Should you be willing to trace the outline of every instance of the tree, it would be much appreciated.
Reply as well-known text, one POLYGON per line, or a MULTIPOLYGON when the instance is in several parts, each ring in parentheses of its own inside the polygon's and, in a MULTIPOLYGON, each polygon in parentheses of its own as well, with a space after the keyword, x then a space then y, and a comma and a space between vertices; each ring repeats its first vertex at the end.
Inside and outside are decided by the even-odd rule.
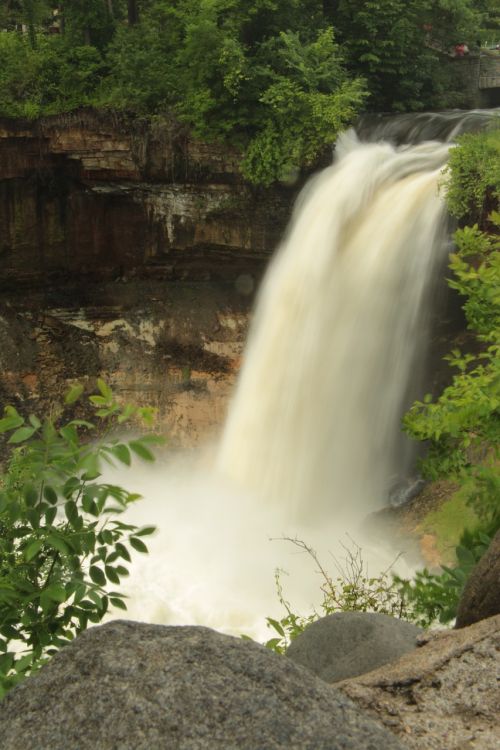
POLYGON ((476 40, 481 18, 472 0, 340 0, 334 18, 334 24, 339 42, 345 51, 347 67, 355 74, 366 78, 370 91, 369 108, 379 111, 410 111, 436 106, 446 106, 446 91, 451 87, 451 78, 443 64, 442 55, 459 41, 476 40))
POLYGON ((336 19, 336 15, 338 11, 339 5, 340 0, 322 0, 322 4, 323 14, 325 18, 330 25, 335 26, 336 19))
MULTIPOLYGON (((110 606, 126 609, 123 593, 118 590, 107 591, 108 584, 119 588, 122 577, 128 575, 127 566, 131 559, 130 549, 147 552, 143 538, 155 529, 150 526, 139 528, 119 520, 119 515, 140 496, 101 480, 102 462, 130 465, 133 453, 144 460, 153 460, 150 445, 159 441, 153 435, 126 441, 110 437, 109 430, 136 416, 151 422, 151 410, 118 405, 107 385, 98 380, 99 392, 90 397, 99 424, 78 419, 61 420, 62 414, 54 413, 42 420, 32 414, 26 419, 8 405, 0 422, 0 435, 9 436, 7 446, 12 451, 0 479, 0 696, 83 630, 91 623, 100 622, 110 606), (98 434, 104 427, 107 431, 104 436, 98 434)), ((66 396, 64 408, 69 408, 81 395, 83 388, 75 385, 66 396)))
POLYGON ((88 46, 93 46, 100 50, 104 50, 111 40, 115 31, 116 17, 112 11, 113 7, 105 0, 63 0, 60 5, 64 27, 64 32, 68 43, 77 46, 84 44, 88 46))
POLYGON ((139 13, 138 9, 137 0, 127 0, 127 12, 128 22, 130 26, 137 24, 139 21, 139 13))
POLYGON ((9 3, 10 12, 14 14, 14 18, 27 26, 30 45, 35 50, 37 46, 37 29, 41 26, 43 22, 52 17, 52 9, 50 0, 19 0, 19 2, 13 2, 9 3))

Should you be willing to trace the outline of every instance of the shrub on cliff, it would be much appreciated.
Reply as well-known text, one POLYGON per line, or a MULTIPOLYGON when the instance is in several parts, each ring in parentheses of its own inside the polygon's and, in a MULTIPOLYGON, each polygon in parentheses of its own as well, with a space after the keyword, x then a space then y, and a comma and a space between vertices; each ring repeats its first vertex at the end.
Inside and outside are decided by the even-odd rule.
MULTIPOLYGON (((150 423, 152 410, 118 405, 106 384, 98 380, 99 392, 90 397, 99 425, 76 418, 62 424, 56 411, 41 421, 35 414, 25 419, 12 407, 7 406, 0 422, 0 434, 8 436, 7 447, 11 451, 0 479, 0 696, 26 675, 36 670, 43 661, 92 623, 100 622, 110 606, 126 609, 124 597, 119 588, 122 577, 128 575, 127 564, 131 561, 130 549, 148 552, 142 538, 155 530, 150 526, 139 528, 119 520, 119 515, 140 496, 101 480, 101 464, 117 462, 129 466, 133 453, 145 460, 154 460, 149 445, 159 440, 152 435, 127 441, 109 437, 109 430, 136 416, 150 423), (93 431, 101 432, 104 427, 107 435, 90 444, 93 431), (108 583, 119 589, 108 591, 108 583)), ((78 386, 70 390, 66 398, 66 405, 74 403, 83 390, 78 386)))

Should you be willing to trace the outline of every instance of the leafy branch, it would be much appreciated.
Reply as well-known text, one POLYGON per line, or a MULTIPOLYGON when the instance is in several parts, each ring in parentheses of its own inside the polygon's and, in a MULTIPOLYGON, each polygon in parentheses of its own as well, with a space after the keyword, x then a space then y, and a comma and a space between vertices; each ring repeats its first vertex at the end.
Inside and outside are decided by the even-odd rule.
MULTIPOLYGON (((106 382, 97 380, 98 391, 88 398, 97 421, 74 419, 60 425, 57 411, 43 420, 32 414, 26 419, 13 406, 6 406, 0 422, 0 432, 10 453, 0 478, 0 696, 25 676, 34 671, 49 657, 89 625, 101 621, 110 607, 126 609, 125 597, 119 590, 108 590, 108 586, 119 587, 131 561, 131 549, 143 553, 149 551, 142 538, 154 532, 154 526, 139 527, 119 520, 120 514, 141 497, 119 486, 103 482, 101 472, 103 464, 131 466, 133 455, 143 460, 154 461, 153 447, 164 441, 151 433, 128 441, 111 435, 133 418, 151 426, 153 414, 151 409, 119 404, 106 382)), ((69 407, 82 397, 83 387, 77 384, 66 393, 65 406, 69 407)))

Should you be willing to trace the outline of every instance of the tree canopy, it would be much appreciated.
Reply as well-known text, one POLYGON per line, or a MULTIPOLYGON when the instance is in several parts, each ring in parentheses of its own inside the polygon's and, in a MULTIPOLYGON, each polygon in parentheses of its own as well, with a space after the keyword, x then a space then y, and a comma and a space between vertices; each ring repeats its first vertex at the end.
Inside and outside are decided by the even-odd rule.
POLYGON ((67 111, 82 106, 110 107, 149 116, 160 114, 182 120, 202 139, 228 142, 243 150, 243 170, 252 181, 266 184, 287 175, 298 166, 310 163, 363 108, 381 111, 409 111, 461 104, 442 59, 449 46, 466 40, 471 46, 498 17, 493 0, 263 0, 59 0, 6 0, 0 14, 0 52, 3 62, 0 72, 0 115, 30 117, 67 111))

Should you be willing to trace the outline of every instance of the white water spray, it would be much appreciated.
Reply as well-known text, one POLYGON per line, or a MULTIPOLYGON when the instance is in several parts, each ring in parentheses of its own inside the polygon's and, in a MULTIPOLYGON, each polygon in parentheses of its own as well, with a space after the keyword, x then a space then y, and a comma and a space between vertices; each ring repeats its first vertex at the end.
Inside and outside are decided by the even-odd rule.
MULTIPOLYGON (((135 510, 135 522, 156 522, 160 529, 149 556, 134 566, 128 591, 131 595, 130 617, 151 621, 204 624, 224 630, 261 635, 265 615, 276 615, 273 570, 278 566, 291 570, 292 603, 307 610, 319 592, 312 564, 287 546, 268 539, 285 535, 301 537, 323 554, 345 540, 346 517, 359 519, 382 505, 390 476, 402 469, 399 421, 420 346, 422 317, 431 280, 442 260, 444 206, 438 190, 449 147, 435 142, 397 149, 388 144, 360 144, 348 134, 338 142, 336 163, 314 178, 299 198, 290 229, 263 282, 236 393, 212 468, 175 470, 171 467, 135 478, 138 488, 147 498, 135 510)), ((355 536, 362 543, 365 559, 378 556, 378 570, 392 560, 394 551, 369 550, 369 543, 355 536)))

